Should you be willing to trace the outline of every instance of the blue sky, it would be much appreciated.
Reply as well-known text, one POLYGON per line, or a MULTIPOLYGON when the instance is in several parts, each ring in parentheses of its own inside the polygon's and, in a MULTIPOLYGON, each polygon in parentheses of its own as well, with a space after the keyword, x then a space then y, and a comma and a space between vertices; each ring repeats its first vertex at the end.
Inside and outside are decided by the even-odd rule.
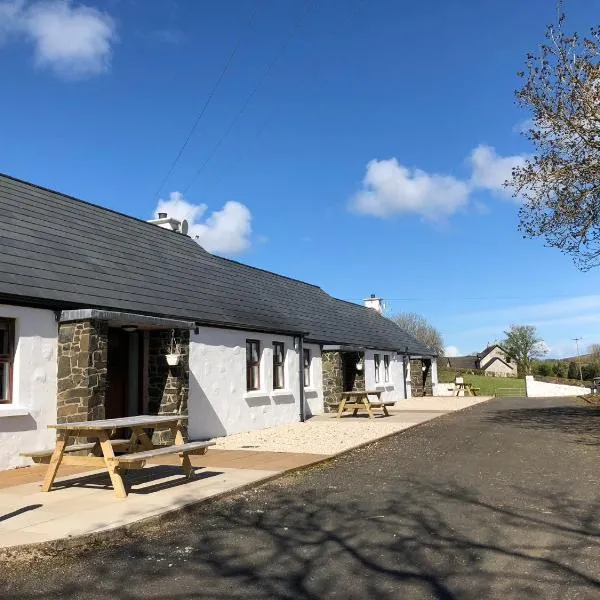
MULTIPOLYGON (((514 105, 513 94, 526 52, 534 50, 555 10, 551 0, 458 1, 274 0, 174 1, 113 0, 74 2, 0 0, 0 171, 145 219, 160 206, 190 219, 193 232, 207 248, 257 266, 319 284, 331 294, 357 302, 372 292, 385 298, 390 312, 420 312, 442 330, 447 344, 462 353, 479 350, 512 323, 536 324, 553 355, 574 354, 573 337, 583 337, 583 346, 600 341, 600 271, 578 272, 570 259, 536 241, 523 240, 517 229, 519 204, 505 194, 500 185, 510 168, 531 150, 518 131, 527 116, 514 105), (236 45, 237 49, 185 149, 162 187, 163 181, 236 45)), ((597 23, 598 0, 568 0, 569 25, 582 31, 597 23)))

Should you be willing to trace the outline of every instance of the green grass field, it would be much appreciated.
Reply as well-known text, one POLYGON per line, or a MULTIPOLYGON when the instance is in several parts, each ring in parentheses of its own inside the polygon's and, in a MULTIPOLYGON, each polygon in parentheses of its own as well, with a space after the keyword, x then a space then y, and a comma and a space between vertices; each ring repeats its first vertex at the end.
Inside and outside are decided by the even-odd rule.
MULTIPOLYGON (((480 388, 479 395, 486 396, 502 395, 505 396, 525 396, 525 383, 524 379, 516 378, 490 377, 479 375, 464 375, 464 381, 471 384, 475 387, 480 388), (513 388, 517 391, 511 392, 506 388, 513 388)), ((446 371, 442 371, 437 375, 440 382, 454 383, 456 375, 455 372, 446 371)))

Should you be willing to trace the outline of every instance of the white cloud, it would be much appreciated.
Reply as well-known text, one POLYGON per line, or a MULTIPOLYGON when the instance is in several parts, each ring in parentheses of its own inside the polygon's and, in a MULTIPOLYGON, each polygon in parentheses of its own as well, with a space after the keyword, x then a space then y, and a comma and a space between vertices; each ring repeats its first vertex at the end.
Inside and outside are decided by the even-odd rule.
POLYGON ((50 68, 61 77, 78 79, 100 74, 109 70, 112 53, 112 45, 116 40, 116 24, 108 14, 95 8, 83 5, 76 5, 70 0, 55 0, 28 2, 21 0, 6 0, 0 3, 0 32, 3 38, 22 38, 31 42, 34 47, 35 62, 38 66, 50 68))
POLYGON ((471 176, 465 180, 449 175, 430 173, 417 168, 409 168, 399 163, 396 158, 370 161, 367 165, 362 187, 350 201, 350 208, 357 212, 383 218, 399 214, 418 214, 430 221, 440 221, 471 204, 478 213, 485 212, 481 203, 471 199, 472 193, 479 188, 492 192, 495 196, 510 197, 510 191, 504 188, 503 184, 510 176, 513 167, 523 164, 527 157, 523 155, 500 157, 492 146, 479 145, 470 154, 467 161, 471 170, 471 176))
POLYGON ((232 201, 227 202, 220 211, 215 211, 203 221, 201 221, 208 208, 206 204, 193 204, 186 201, 180 192, 172 192, 168 200, 159 200, 155 213, 164 212, 177 219, 186 219, 189 223, 189 235, 208 251, 231 255, 240 253, 250 247, 251 225, 252 216, 250 210, 243 204, 232 201))
POLYGON ((434 174, 430 174, 418 169, 410 169, 400 164, 396 158, 386 160, 373 160, 368 163, 362 189, 353 198, 351 205, 357 212, 383 217, 404 213, 413 213, 418 214, 431 221, 440 220, 456 211, 468 201, 469 189, 467 184, 451 176, 434 174))
POLYGON ((460 356, 460 354, 459 349, 455 346, 446 346, 444 349, 444 355, 447 357, 453 357, 460 356))
POLYGON ((521 155, 516 155, 503 157, 498 155, 496 151, 493 147, 485 145, 478 145, 470 154, 469 160, 472 170, 472 174, 470 182, 472 187, 485 189, 494 193, 508 197, 512 195, 510 190, 504 187, 504 183, 510 178, 513 168, 517 166, 522 166, 525 162, 527 156, 521 155))

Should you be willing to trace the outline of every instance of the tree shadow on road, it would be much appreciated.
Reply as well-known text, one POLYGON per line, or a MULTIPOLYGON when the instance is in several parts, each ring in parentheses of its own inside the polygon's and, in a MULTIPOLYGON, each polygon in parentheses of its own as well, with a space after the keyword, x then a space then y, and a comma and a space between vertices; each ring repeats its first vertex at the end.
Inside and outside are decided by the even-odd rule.
POLYGON ((587 405, 567 405, 563 406, 538 407, 499 410, 490 414, 486 420, 501 425, 508 425, 536 429, 556 430, 561 432, 578 436, 576 441, 591 444, 600 444, 600 407, 587 405))
POLYGON ((0 565, 0 588, 13 600, 34 600, 57 598, 117 598, 125 600, 154 597, 175 600, 191 598, 237 599, 398 598, 474 599, 511 598, 548 599, 568 597, 600 598, 599 503, 587 503, 565 495, 543 495, 524 489, 514 489, 515 502, 509 505, 482 499, 475 490, 452 484, 438 486, 389 475, 377 485, 377 479, 367 480, 359 495, 349 498, 345 486, 328 485, 311 490, 295 491, 292 477, 149 524, 137 525, 126 533, 89 540, 89 546, 27 561, 0 565))

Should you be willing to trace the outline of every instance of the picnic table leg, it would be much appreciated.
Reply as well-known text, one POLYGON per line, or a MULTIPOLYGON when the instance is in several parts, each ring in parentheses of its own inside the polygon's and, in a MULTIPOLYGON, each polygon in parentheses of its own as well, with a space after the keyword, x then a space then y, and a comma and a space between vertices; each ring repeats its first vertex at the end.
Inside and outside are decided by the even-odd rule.
POLYGON ((133 446, 130 451, 133 452, 135 448, 135 442, 138 441, 144 450, 154 450, 154 445, 149 437, 143 427, 132 427, 132 431, 133 431, 131 439, 130 446, 133 446))
POLYGON ((385 416, 390 416, 387 408, 385 404, 382 404, 382 408, 385 416))
POLYGON ((368 397, 364 399, 363 404, 368 414, 370 419, 374 419, 374 417, 370 404, 368 397))
MULTIPOLYGON (((179 456, 182 467, 187 478, 191 478, 194 473, 192 465, 188 454, 180 454, 179 456)), ((171 427, 171 432, 174 442, 174 446, 181 445, 185 443, 185 442, 181 428, 181 425, 178 423, 171 427)))
POLYGON ((346 401, 346 397, 344 396, 341 401, 340 404, 338 411, 337 417, 338 419, 342 417, 341 416, 345 407, 346 401))
POLYGON ((103 455, 106 465, 115 493, 118 498, 127 498, 127 493, 123 478, 117 467, 114 451, 107 432, 103 430, 98 431, 98 436, 103 455))
POLYGON ((64 453, 64 449, 67 443, 69 436, 69 431, 65 430, 64 432, 57 432, 57 437, 55 449, 52 455, 42 484, 41 491, 45 492, 49 492, 54 481, 64 453))

